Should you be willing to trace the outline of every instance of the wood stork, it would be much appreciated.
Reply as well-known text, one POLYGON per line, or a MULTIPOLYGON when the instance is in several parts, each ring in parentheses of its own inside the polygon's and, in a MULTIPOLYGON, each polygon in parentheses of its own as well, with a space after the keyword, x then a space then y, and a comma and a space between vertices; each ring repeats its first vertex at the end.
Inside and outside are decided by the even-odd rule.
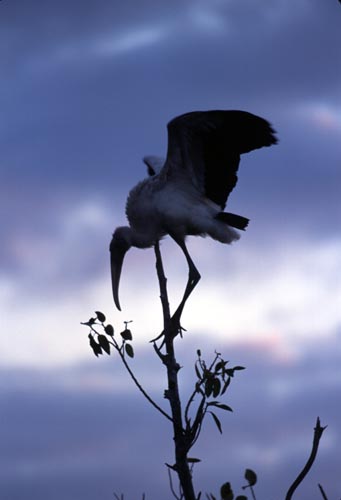
POLYGON ((274 130, 266 120, 245 111, 229 110, 194 111, 177 117, 168 123, 168 148, 166 160, 150 156, 144 158, 150 177, 137 184, 130 192, 126 204, 126 213, 130 226, 118 227, 114 232, 110 246, 112 288, 114 301, 117 308, 121 310, 119 299, 119 283, 125 253, 132 246, 139 248, 148 248, 168 234, 179 246, 183 252, 187 261, 189 270, 188 279, 183 298, 172 318, 179 322, 185 302, 200 279, 200 275, 193 262, 186 247, 185 240, 187 235, 208 236, 223 243, 228 244, 240 237, 235 229, 244 230, 249 222, 246 218, 223 211, 229 195, 237 183, 237 172, 240 160, 240 155, 265 146, 270 146, 277 143, 274 130))

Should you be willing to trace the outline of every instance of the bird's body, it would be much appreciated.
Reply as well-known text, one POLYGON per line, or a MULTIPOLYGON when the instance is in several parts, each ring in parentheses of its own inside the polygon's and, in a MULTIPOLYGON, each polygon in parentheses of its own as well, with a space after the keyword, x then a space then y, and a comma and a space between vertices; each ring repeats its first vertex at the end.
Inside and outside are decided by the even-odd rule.
POLYGON ((171 231, 173 235, 184 238, 189 235, 198 236, 209 236, 223 243, 229 243, 239 238, 239 234, 231 227, 215 218, 221 211, 220 207, 208 198, 203 198, 190 180, 184 177, 180 183, 178 178, 168 180, 162 173, 144 180, 131 190, 128 197, 126 207, 126 213, 134 240, 133 247, 146 248, 153 246, 155 242, 163 238, 171 231))
POLYGON ((189 266, 189 278, 184 297, 177 310, 179 319, 185 302, 200 277, 190 257, 185 244, 186 235, 208 236, 223 243, 230 243, 240 237, 235 228, 244 230, 249 221, 244 217, 223 211, 230 193, 236 184, 240 155, 265 146, 269 146, 277 142, 273 129, 267 121, 250 113, 239 111, 208 111, 187 113, 172 120, 168 125, 168 145, 167 158, 162 166, 162 159, 155 157, 146 157, 144 160, 148 167, 149 177, 136 185, 130 192, 127 200, 126 209, 129 226, 116 228, 110 247, 113 291, 115 304, 119 309, 118 288, 124 254, 132 246, 139 248, 147 248, 152 246, 166 235, 170 235, 183 250, 189 266))

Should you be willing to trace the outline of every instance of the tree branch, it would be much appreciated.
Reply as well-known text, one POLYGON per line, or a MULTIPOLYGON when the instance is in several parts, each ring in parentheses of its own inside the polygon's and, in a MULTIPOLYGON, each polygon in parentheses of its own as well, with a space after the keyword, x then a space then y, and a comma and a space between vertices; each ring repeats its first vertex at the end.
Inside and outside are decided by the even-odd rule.
POLYGON ((140 391, 144 396, 161 414, 165 416, 168 420, 173 421, 171 417, 152 399, 139 383, 131 369, 119 347, 111 342, 110 343, 115 347, 119 354, 124 365, 135 384, 140 391))
POLYGON ((183 427, 182 413, 178 382, 178 374, 180 367, 175 358, 174 345, 174 341, 179 327, 177 322, 171 320, 166 282, 160 250, 159 242, 155 242, 154 248, 156 257, 156 267, 160 290, 160 297, 162 305, 163 313, 164 330, 162 334, 164 338, 160 347, 156 347, 155 338, 154 341, 154 348, 165 366, 167 370, 167 374, 168 386, 165 392, 165 396, 169 401, 171 409, 174 435, 175 451, 175 462, 174 469, 178 475, 184 500, 196 500, 193 486, 192 477, 187 458, 187 454, 190 447, 190 443, 187 435, 183 427), (161 353, 161 348, 166 349, 166 354, 161 353))
POLYGON ((319 489, 324 500, 328 500, 327 496, 321 484, 318 484, 319 489))
MULTIPOLYGON (((148 401, 163 415, 172 422, 172 418, 155 402, 143 388, 135 376, 129 365, 126 360, 124 354, 124 342, 120 347, 115 338, 112 335, 111 341, 107 342, 114 347, 118 353, 125 367, 133 381, 139 390, 148 401)), ((88 326, 89 326, 91 331, 96 335, 100 336, 99 332, 95 329, 93 325, 88 323, 81 323, 88 326)), ((104 329, 104 325, 102 322, 102 326, 104 329)))
POLYGON ((295 491, 303 480, 310 470, 315 460, 317 453, 320 439, 321 439, 323 432, 326 428, 321 426, 319 417, 317 417, 316 426, 314 429, 314 434, 312 448, 311 453, 304 467, 290 487, 286 495, 285 500, 291 500, 293 495, 295 491))

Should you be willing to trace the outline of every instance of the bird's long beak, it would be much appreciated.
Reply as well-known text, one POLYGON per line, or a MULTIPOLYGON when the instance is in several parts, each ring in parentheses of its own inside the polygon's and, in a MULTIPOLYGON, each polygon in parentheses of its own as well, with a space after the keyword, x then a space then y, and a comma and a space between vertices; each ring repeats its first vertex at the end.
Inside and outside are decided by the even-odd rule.
POLYGON ((125 254, 130 247, 127 242, 119 238, 115 237, 114 233, 110 246, 110 255, 111 271, 112 289, 114 301, 117 309, 121 311, 119 299, 119 287, 121 272, 125 254))

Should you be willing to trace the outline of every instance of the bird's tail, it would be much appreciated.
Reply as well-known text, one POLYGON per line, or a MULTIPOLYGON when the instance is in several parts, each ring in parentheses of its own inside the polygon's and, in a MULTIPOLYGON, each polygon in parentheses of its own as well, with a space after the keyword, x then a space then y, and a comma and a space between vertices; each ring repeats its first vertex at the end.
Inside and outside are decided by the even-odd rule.
POLYGON ((231 213, 221 212, 215 216, 216 219, 229 225, 237 229, 241 230, 245 230, 248 225, 249 221, 249 219, 242 216, 231 213))

